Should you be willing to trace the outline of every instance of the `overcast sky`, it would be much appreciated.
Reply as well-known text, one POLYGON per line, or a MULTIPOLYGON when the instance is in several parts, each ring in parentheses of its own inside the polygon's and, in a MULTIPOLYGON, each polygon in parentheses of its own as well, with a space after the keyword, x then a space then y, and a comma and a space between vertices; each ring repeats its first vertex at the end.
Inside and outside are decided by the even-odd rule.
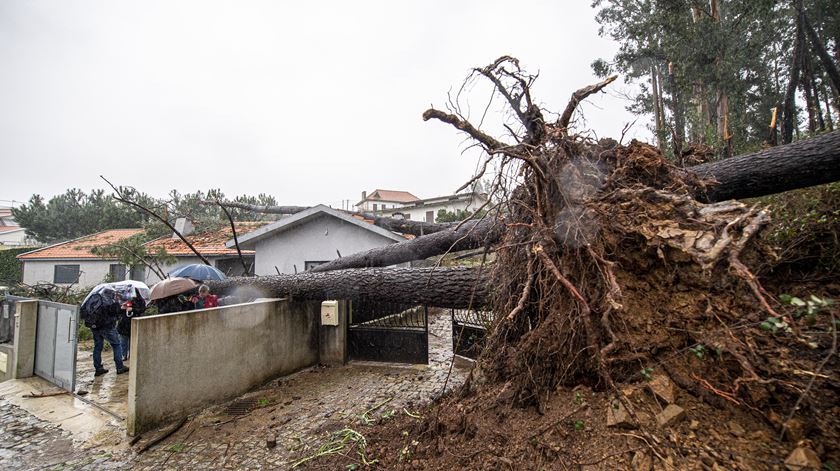
MULTIPOLYGON (((457 89, 471 67, 486 65, 502 54, 515 55, 528 70, 541 72, 533 95, 546 107, 561 112, 573 90, 596 81, 589 64, 598 57, 611 57, 618 45, 598 37, 590 1, 336 1, 332 2, 230 1, 75 1, 5 0, 0 3, 0 193, 0 200, 26 200, 35 192, 49 197, 73 186, 86 190, 104 187, 98 175, 161 197, 172 187, 184 192, 219 187, 228 195, 269 193, 282 204, 329 204, 339 208, 343 199, 358 201, 361 191, 377 188, 407 190, 422 198, 451 193, 473 174, 479 154, 467 151, 463 136, 441 122, 422 122, 421 113, 431 105, 444 106, 449 89, 457 89)), ((583 107, 587 127, 601 136, 619 137, 624 125, 633 120, 620 96, 626 86, 621 82, 583 107)), ((465 96, 477 121, 490 93, 479 84, 465 96)), ((641 119, 629 136, 648 136, 641 119)), ((499 122, 503 116, 491 113, 486 122, 499 122)))

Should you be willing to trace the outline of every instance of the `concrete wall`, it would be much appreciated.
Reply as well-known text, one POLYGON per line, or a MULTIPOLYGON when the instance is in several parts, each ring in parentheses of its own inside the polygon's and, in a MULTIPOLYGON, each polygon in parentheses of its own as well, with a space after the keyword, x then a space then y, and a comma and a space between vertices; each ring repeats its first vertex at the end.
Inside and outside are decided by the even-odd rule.
POLYGON ((239 395, 266 381, 319 363, 320 303, 291 303, 286 300, 269 300, 217 308, 136 318, 132 320, 132 326, 127 428, 130 435, 141 433, 165 422, 201 408, 239 395))
POLYGON ((338 258, 337 249, 343 256, 393 243, 393 240, 345 221, 329 216, 322 216, 255 243, 256 252, 255 273, 259 275, 269 275, 276 274, 275 266, 283 273, 294 274, 296 265, 297 272, 304 272, 305 261, 329 261, 338 258))
POLYGON ((28 301, 18 301, 16 306, 14 344, 13 349, 14 357, 12 361, 12 369, 11 378, 24 378, 33 376, 34 372, 37 332, 38 308, 38 300, 30 300, 28 301))
POLYGON ((32 285, 40 282, 47 283, 53 283, 54 277, 54 269, 55 265, 80 265, 80 275, 79 282, 73 286, 80 288, 92 287, 103 282, 108 274, 112 263, 119 263, 115 261, 89 260, 24 260, 23 273, 23 282, 32 285))

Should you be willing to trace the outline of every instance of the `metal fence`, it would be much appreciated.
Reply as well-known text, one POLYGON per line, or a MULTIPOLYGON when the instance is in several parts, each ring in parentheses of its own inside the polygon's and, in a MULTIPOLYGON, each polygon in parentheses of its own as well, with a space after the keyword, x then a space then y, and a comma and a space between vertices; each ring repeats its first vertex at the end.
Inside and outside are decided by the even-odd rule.
POLYGON ((413 363, 428 363, 428 310, 426 306, 405 304, 374 300, 359 300, 351 303, 348 333, 349 352, 351 359, 388 362, 413 363))
POLYGON ((494 312, 490 311, 484 311, 457 309, 451 309, 452 325, 452 333, 453 351, 455 354, 474 359, 478 357, 484 348, 486 342, 486 338, 492 327, 495 320, 494 312))

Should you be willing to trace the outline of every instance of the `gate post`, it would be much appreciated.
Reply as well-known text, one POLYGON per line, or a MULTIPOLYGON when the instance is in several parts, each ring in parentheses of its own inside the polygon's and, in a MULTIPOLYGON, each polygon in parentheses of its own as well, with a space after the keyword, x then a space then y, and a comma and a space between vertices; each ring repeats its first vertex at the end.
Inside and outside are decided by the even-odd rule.
MULTIPOLYGON (((348 356, 347 336, 350 302, 346 300, 338 300, 337 319, 339 325, 320 325, 320 340, 319 363, 323 365, 332 366, 340 366, 346 364, 348 356)), ((315 304, 316 314, 320 320, 321 310, 321 303, 315 304)))
POLYGON ((38 300, 17 301, 15 317, 14 346, 14 358, 13 363, 12 378, 24 378, 33 376, 34 371, 37 331, 38 305, 38 300))

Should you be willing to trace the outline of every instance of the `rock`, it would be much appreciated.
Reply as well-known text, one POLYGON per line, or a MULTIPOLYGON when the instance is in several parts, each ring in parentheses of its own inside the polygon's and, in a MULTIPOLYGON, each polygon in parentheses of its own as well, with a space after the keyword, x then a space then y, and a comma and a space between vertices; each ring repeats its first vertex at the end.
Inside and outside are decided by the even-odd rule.
POLYGON ((637 451, 634 455, 631 462, 631 466, 633 470, 640 471, 650 471, 652 467, 652 457, 648 454, 642 451, 637 451))
POLYGON ((680 421, 685 418, 685 410, 681 407, 674 404, 669 404, 662 412, 656 415, 656 419, 660 426, 671 426, 676 424, 680 421))
POLYGON ((661 374, 654 377, 651 381, 647 383, 647 387, 654 395, 668 404, 674 404, 676 396, 674 385, 668 376, 663 374, 661 374))
POLYGON ((630 429, 638 427, 633 421, 629 413, 622 403, 618 401, 614 401, 608 409, 607 423, 607 427, 624 428, 630 429))
POLYGON ((819 471, 822 465, 820 460, 816 453, 812 449, 805 447, 796 447, 790 454, 785 461, 785 467, 790 471, 819 471))
POLYGON ((277 444, 276 437, 272 436, 266 439, 266 448, 271 449, 275 448, 277 444))
POLYGON ((743 437, 746 433, 745 429, 739 424, 733 420, 730 420, 727 425, 730 431, 734 436, 739 437, 743 437))
POLYGON ((796 418, 792 418, 785 423, 786 428, 785 435, 789 440, 795 443, 803 439, 805 435, 804 425, 802 421, 796 418))
POLYGON ((691 431, 692 430, 695 431, 699 429, 700 427, 700 425, 699 421, 695 420, 691 420, 689 427, 691 431))

